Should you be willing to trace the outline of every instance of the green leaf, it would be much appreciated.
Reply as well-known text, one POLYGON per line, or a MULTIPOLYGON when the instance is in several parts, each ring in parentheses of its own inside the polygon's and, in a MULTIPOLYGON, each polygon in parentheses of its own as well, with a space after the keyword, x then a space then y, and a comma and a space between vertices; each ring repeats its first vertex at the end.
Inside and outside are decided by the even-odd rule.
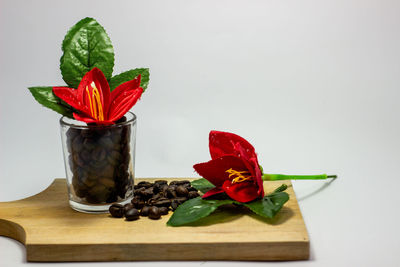
POLYGON ((123 83, 134 79, 140 74, 141 76, 141 83, 140 85, 143 89, 144 92, 148 86, 150 73, 148 68, 138 68, 136 69, 135 69, 124 72, 112 77, 109 82, 110 88, 111 92, 112 91, 117 87, 123 83))
POLYGON ((53 87, 31 87, 29 88, 28 88, 33 96, 38 102, 44 106, 70 118, 73 118, 72 114, 73 112, 72 108, 70 108, 62 104, 61 100, 57 97, 54 94, 52 90, 53 87))
POLYGON ((63 55, 60 60, 60 68, 64 80, 71 88, 77 88, 83 76, 89 71, 95 67, 99 68, 104 74, 108 81, 111 78, 114 64, 114 53, 112 44, 110 39, 102 26, 93 18, 85 18, 80 21, 71 28, 66 35, 62 44, 63 55))
POLYGON ((273 193, 268 195, 263 198, 263 199, 255 201, 248 203, 243 203, 243 205, 247 207, 258 215, 269 218, 273 218, 280 210, 283 206, 289 199, 289 195, 285 192, 275 192, 273 193))
POLYGON ((175 211, 167 223, 168 226, 179 226, 194 222, 209 215, 217 209, 218 207, 223 205, 237 203, 236 201, 232 200, 205 200, 200 197, 198 197, 189 200, 180 205, 175 211))
POLYGON ((274 192, 275 193, 281 192, 285 191, 288 187, 286 184, 282 184, 282 185, 275 189, 274 192))
POLYGON ((214 185, 207 180, 203 178, 202 178, 195 180, 191 182, 191 186, 195 188, 203 193, 205 193, 211 189, 215 187, 214 185))

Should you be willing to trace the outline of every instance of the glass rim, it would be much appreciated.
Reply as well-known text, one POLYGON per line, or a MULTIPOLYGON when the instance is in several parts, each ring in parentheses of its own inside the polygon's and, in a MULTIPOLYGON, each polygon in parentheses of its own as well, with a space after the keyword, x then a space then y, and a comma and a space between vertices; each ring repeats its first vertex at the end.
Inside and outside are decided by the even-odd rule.
MULTIPOLYGON (((75 128, 86 129, 101 128, 110 127, 110 128, 114 127, 118 127, 127 125, 136 122, 137 117, 133 112, 129 111, 124 115, 125 117, 128 113, 131 117, 132 118, 126 120, 126 121, 109 125, 89 125, 91 126, 85 125, 80 125, 72 123, 66 122, 66 119, 68 119, 72 121, 75 121, 80 122, 80 121, 73 119, 70 118, 64 115, 61 117, 59 121, 61 126, 67 126, 75 128)), ((80 123, 85 123, 83 122, 82 122, 80 123)))

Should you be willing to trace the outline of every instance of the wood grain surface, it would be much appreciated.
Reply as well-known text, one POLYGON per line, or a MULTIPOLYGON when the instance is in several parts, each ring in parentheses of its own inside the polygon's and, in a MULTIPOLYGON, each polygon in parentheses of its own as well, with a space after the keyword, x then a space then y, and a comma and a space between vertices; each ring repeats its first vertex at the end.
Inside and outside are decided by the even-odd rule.
MULTIPOLYGON (((0 235, 16 239, 26 246, 27 261, 147 261, 174 260, 304 260, 309 258, 309 238, 294 192, 289 181, 284 181, 288 186, 289 200, 275 218, 267 219, 260 217, 244 209, 225 208, 194 224, 182 227, 171 227, 165 226, 172 212, 156 221, 143 217, 136 221, 127 222, 123 219, 113 218, 106 214, 86 214, 72 210, 68 205, 66 179, 56 179, 47 189, 37 195, 17 201, 0 203, 0 235)), ((266 194, 272 191, 283 182, 264 182, 266 194)), ((136 179, 136 183, 140 181, 149 179, 136 179)), ((186 178, 175 178, 181 180, 186 178)))

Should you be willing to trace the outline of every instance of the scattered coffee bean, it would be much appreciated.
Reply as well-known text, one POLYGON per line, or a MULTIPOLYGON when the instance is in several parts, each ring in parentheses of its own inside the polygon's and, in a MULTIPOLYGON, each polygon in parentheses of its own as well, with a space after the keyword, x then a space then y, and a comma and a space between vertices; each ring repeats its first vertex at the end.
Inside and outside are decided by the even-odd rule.
MULTIPOLYGON (((147 216, 151 219, 157 220, 163 215, 167 215, 170 209, 174 211, 183 203, 189 199, 194 198, 199 196, 198 190, 191 186, 190 182, 186 180, 180 181, 173 181, 168 185, 167 180, 156 180, 154 183, 143 181, 134 186, 134 197, 129 204, 123 206, 119 205, 112 209, 114 213, 118 210, 120 212, 125 213, 125 218, 128 214, 127 220, 133 220, 138 219, 133 215, 132 210, 135 210, 139 216, 147 216)), ((111 184, 109 180, 103 177, 101 186, 110 186, 111 184)), ((118 180, 120 176, 117 176, 117 182, 118 180)), ((114 195, 110 195, 110 198, 114 195)), ((111 214, 111 207, 110 212, 111 214)))
POLYGON ((185 189, 185 187, 181 185, 177 187, 176 190, 176 194, 181 197, 185 197, 188 195, 188 191, 186 187, 185 189))
POLYGON ((151 219, 156 220, 160 218, 161 216, 161 214, 158 207, 154 206, 150 207, 149 210, 148 217, 151 219))
POLYGON ((155 206, 160 207, 166 207, 168 208, 171 204, 171 200, 166 198, 164 199, 160 199, 152 204, 155 206))
POLYGON ((135 198, 133 198, 131 202, 134 206, 137 209, 141 209, 145 204, 146 203, 142 200, 135 198))
POLYGON ((141 209, 140 214, 142 216, 148 216, 149 212, 150 206, 145 206, 141 209))
POLYGON ((171 204, 171 208, 174 212, 180 204, 175 198, 174 200, 172 200, 171 204))
POLYGON ((186 202, 188 198, 186 197, 178 197, 172 200, 178 202, 179 205, 185 202, 185 200, 186 202))
POLYGON ((168 213, 168 208, 166 207, 159 207, 160 214, 163 215, 167 215, 168 213))
POLYGON ((172 186, 170 186, 169 188, 168 186, 167 192, 167 196, 170 198, 176 198, 177 196, 176 190, 175 192, 176 187, 172 186))
POLYGON ((112 217, 121 218, 123 217, 124 213, 124 207, 122 205, 118 204, 114 204, 110 206, 109 211, 112 217))
POLYGON ((198 192, 196 191, 189 191, 188 194, 188 198, 190 199, 195 198, 199 196, 200 196, 198 192))
POLYGON ((135 208, 133 204, 131 203, 127 203, 129 204, 125 204, 124 207, 124 213, 125 213, 130 210, 135 208))
POLYGON ((127 221, 130 221, 139 219, 139 211, 137 209, 133 208, 125 212, 125 217, 127 221))
POLYGON ((189 186, 191 187, 187 187, 188 192, 189 191, 193 191, 197 192, 198 190, 196 188, 189 186))
POLYGON ((148 188, 149 188, 153 185, 149 182, 143 181, 141 182, 139 182, 138 185, 139 188, 143 187, 148 188))

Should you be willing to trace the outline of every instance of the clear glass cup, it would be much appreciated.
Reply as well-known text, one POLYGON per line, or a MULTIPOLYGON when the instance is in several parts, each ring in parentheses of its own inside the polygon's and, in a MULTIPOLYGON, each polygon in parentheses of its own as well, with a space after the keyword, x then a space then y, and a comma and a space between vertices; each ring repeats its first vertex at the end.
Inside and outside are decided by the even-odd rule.
POLYGON ((135 161, 136 117, 133 113, 128 112, 124 118, 112 125, 101 126, 97 125, 87 125, 86 123, 74 120, 63 116, 60 120, 62 142, 69 198, 69 203, 72 208, 78 211, 90 213, 100 213, 107 212, 109 207, 113 203, 125 204, 130 202, 133 196, 134 169, 135 161))

